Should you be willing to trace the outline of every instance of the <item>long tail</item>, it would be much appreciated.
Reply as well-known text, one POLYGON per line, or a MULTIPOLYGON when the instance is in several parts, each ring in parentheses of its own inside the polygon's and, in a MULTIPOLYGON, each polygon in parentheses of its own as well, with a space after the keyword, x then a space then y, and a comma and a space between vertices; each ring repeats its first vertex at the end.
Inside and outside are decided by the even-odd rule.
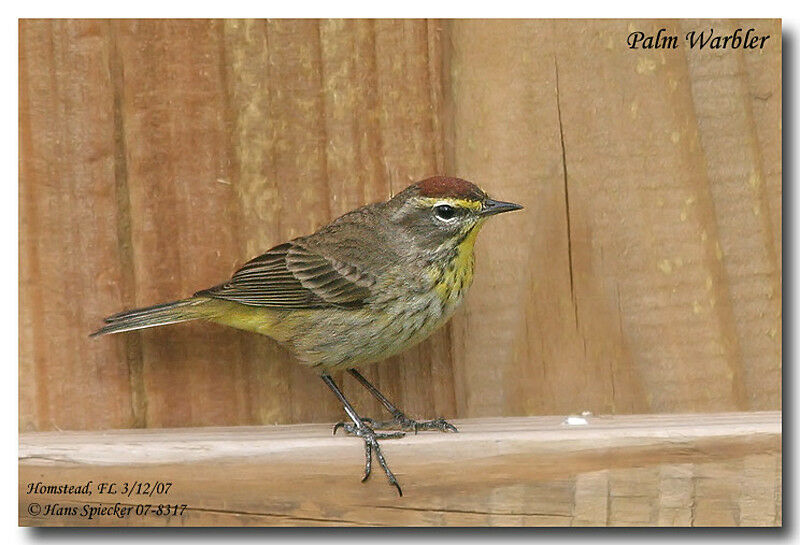
POLYGON ((105 318, 106 325, 100 329, 90 334, 90 337, 123 332, 182 322, 201 318, 205 315, 199 308, 209 300, 204 298, 191 298, 123 312, 105 318))

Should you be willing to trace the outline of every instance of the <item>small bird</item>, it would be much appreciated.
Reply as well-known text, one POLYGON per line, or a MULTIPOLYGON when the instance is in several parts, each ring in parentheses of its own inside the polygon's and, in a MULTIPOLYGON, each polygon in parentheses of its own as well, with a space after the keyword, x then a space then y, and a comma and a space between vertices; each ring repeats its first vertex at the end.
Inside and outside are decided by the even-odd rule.
POLYGON ((366 458, 363 482, 370 476, 373 451, 389 482, 402 497, 402 490, 386 462, 377 439, 402 437, 405 431, 431 430, 458 431, 442 418, 420 422, 410 419, 363 377, 354 367, 381 361, 422 341, 449 319, 463 299, 473 279, 475 238, 488 216, 523 208, 519 204, 492 200, 481 188, 463 179, 439 176, 415 183, 387 201, 366 205, 343 215, 312 234, 286 242, 247 262, 225 283, 197 292, 190 298, 115 314, 105 319, 106 324, 91 337, 201 319, 265 335, 287 347, 303 363, 316 370, 341 403, 351 423, 340 422, 334 426, 334 435, 339 428, 364 440, 366 458), (377 421, 359 415, 330 376, 333 370, 346 370, 378 400, 392 416, 391 421, 377 421), (399 429, 404 431, 376 433, 375 429, 399 429))

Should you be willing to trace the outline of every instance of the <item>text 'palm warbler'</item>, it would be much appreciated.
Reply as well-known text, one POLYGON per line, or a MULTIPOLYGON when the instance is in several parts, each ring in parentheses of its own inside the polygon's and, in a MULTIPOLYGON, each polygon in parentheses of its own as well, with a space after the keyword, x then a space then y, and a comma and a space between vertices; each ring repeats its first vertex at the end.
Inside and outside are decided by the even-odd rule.
POLYGON ((338 423, 333 433, 340 427, 364 440, 366 455, 364 481, 370 476, 373 450, 388 479, 402 496, 402 492, 382 453, 377 439, 401 437, 404 432, 382 433, 373 429, 458 431, 441 418, 421 423, 407 418, 353 367, 380 361, 424 340, 450 317, 461 302, 473 278, 475 237, 488 216, 523 208, 517 204, 493 200, 477 186, 462 179, 436 176, 412 185, 388 201, 367 205, 344 215, 314 233, 280 245, 246 263, 228 282, 196 293, 192 298, 112 315, 94 336, 202 319, 270 336, 289 348, 299 360, 319 371, 322 379, 342 403, 352 424, 338 423), (359 416, 327 371, 347 369, 393 415, 393 421, 379 422, 359 416))

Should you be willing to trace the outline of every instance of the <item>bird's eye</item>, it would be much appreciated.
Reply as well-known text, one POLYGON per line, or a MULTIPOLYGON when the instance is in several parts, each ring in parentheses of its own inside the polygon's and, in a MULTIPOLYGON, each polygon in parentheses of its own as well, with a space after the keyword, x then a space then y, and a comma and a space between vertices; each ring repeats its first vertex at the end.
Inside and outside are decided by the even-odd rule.
POLYGON ((442 220, 448 221, 454 218, 456 214, 456 209, 449 205, 445 204, 441 204, 434 207, 434 212, 437 217, 442 220))

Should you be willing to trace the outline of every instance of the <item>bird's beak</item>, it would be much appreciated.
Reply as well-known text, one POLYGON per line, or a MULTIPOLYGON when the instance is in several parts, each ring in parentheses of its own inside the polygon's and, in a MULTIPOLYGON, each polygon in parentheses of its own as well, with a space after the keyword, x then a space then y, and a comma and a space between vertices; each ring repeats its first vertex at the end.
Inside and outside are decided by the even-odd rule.
POLYGON ((523 206, 515 203, 509 202, 497 201, 489 198, 484 201, 481 211, 477 214, 484 217, 502 213, 522 209, 523 206))

